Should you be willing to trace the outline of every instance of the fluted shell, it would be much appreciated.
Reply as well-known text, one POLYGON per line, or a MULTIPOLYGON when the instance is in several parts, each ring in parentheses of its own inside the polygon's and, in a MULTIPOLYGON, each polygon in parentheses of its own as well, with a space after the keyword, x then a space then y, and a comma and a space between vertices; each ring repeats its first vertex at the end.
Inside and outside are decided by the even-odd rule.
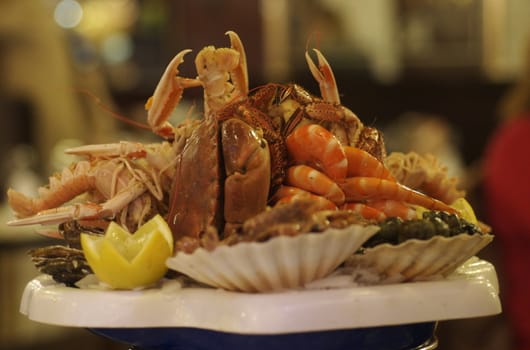
POLYGON ((255 242, 241 243, 231 246, 220 246, 211 252, 201 248, 196 250, 191 254, 180 252, 167 260, 167 266, 192 278, 207 285, 232 291, 253 292, 269 292, 301 287, 307 283, 326 276, 332 272, 359 248, 367 240, 379 230, 378 226, 372 225, 368 226, 352 225, 343 229, 329 229, 321 233, 301 234, 293 237, 280 236, 261 243, 255 242))
POLYGON ((454 271, 467 260, 472 257, 492 241, 494 235, 486 234, 472 234, 463 233, 452 237, 436 236, 427 240, 410 239, 398 245, 383 244, 367 249, 361 254, 355 254, 348 258, 345 265, 353 268, 357 282, 372 284, 377 283, 395 283, 400 282, 426 280, 446 277, 454 271))

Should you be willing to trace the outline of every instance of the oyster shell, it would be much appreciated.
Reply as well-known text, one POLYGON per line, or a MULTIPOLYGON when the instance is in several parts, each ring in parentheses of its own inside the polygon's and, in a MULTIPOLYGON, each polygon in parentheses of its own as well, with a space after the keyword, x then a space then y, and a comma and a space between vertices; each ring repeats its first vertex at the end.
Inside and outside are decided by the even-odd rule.
POLYGON ((76 282, 92 272, 92 271, 85 258, 82 250, 59 245, 51 245, 53 246, 42 247, 33 249, 28 252, 31 256, 32 261, 37 269, 43 273, 51 275, 56 282, 63 283, 69 286, 73 286, 76 282))

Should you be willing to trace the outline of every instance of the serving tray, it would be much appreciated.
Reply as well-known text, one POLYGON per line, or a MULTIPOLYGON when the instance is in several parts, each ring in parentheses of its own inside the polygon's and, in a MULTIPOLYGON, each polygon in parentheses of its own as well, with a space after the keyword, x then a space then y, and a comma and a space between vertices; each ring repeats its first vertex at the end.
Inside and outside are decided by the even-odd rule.
POLYGON ((131 291, 114 291, 97 288, 71 288, 55 282, 48 276, 39 276, 28 283, 23 294, 20 311, 33 321, 62 326, 90 328, 95 332, 127 343, 151 349, 207 349, 220 344, 234 348, 249 348, 250 341, 253 347, 265 349, 280 342, 288 348, 295 346, 292 342, 303 340, 307 349, 342 349, 343 345, 332 346, 328 341, 325 346, 319 348, 317 343, 327 337, 334 340, 345 339, 349 344, 356 338, 360 347, 347 347, 353 349, 391 348, 376 344, 372 347, 363 344, 359 339, 371 340, 375 338, 388 341, 402 349, 416 348, 428 340, 427 336, 432 336, 435 321, 487 316, 501 313, 497 275, 493 265, 474 256, 447 278, 440 280, 383 285, 364 286, 356 284, 350 274, 337 274, 313 283, 302 289, 283 292, 258 294, 231 292, 213 288, 183 287, 176 281, 164 281, 159 288, 131 291), (422 339, 414 339, 408 332, 417 332, 420 329, 422 339), (405 344, 404 339, 415 343, 405 344))

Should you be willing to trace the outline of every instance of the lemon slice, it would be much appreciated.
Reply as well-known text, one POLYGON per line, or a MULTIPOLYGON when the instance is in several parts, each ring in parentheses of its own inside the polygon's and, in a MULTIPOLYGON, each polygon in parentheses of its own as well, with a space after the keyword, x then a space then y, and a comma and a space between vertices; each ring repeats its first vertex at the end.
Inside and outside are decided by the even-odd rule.
POLYGON ((461 217, 467 221, 473 224, 477 224, 478 222, 474 211, 468 201, 464 198, 457 198, 450 206, 458 210, 461 217))
POLYGON ((173 240, 171 232, 165 220, 161 216, 157 215, 131 234, 114 222, 109 225, 104 236, 98 236, 85 233, 81 234, 81 243, 83 251, 89 265, 99 280, 115 289, 133 289, 148 286, 163 277, 167 270, 165 262, 173 253, 173 240))
MULTIPOLYGON (((472 207, 469 203, 465 198, 459 198, 449 205, 453 208, 458 210, 458 214, 460 217, 473 224, 477 224, 478 222, 476 216, 472 207)), ((417 216, 420 220, 423 216, 423 213, 429 210, 421 206, 413 205, 416 210, 417 216)))
POLYGON ((422 219, 423 217, 423 213, 428 211, 430 210, 422 206, 418 205, 411 205, 416 211, 417 219, 422 219))
MULTIPOLYGON (((449 205, 459 211, 458 212, 458 216, 467 221, 471 223, 476 225, 478 223, 477 218, 473 209, 469 203, 465 198, 459 198, 449 205)), ((412 207, 416 210, 416 214, 419 219, 423 218, 423 213, 430 210, 419 205, 413 205, 412 207)))

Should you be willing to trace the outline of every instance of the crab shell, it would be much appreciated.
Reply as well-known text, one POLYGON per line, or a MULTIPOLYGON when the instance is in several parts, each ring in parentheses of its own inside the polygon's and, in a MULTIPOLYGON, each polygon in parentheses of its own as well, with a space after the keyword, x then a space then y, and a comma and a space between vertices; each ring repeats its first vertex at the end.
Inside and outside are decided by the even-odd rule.
POLYGON ((270 184, 270 158, 268 144, 258 131, 240 119, 230 119, 221 123, 214 119, 205 119, 192 133, 179 157, 168 215, 168 221, 176 241, 184 237, 199 238, 206 232, 209 226, 214 226, 219 232, 223 231, 225 224, 240 224, 266 208, 270 184))

